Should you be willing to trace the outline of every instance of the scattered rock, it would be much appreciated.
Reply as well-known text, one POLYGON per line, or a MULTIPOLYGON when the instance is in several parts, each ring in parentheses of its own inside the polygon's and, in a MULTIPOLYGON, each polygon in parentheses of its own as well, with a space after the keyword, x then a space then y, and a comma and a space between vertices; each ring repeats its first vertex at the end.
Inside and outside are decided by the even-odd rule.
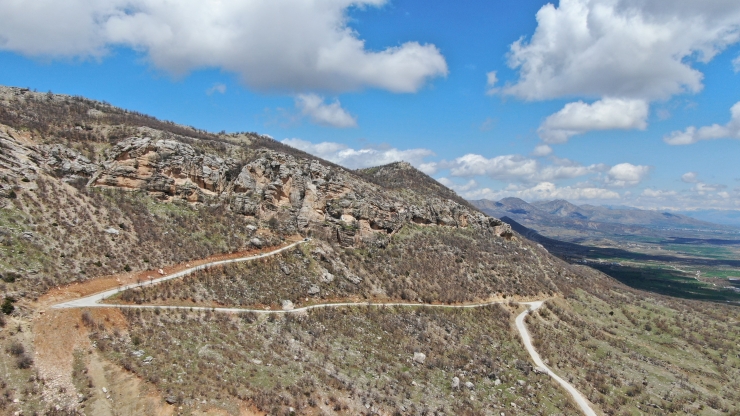
POLYGON ((165 399, 166 403, 170 404, 171 405, 175 405, 173 404, 177 403, 177 398, 173 396, 167 396, 165 399))
POLYGON ((258 359, 253 359, 251 360, 253 364, 257 365, 261 365, 262 363, 262 361, 258 359))
POLYGON ((283 300, 282 303, 282 309, 287 311, 288 310, 292 310, 294 309, 294 305, 292 301, 288 300, 283 300))
POLYGON ((263 244, 263 243, 259 238, 255 237, 250 240, 250 244, 255 247, 257 248, 261 248, 263 244))
POLYGON ((460 379, 457 377, 453 377, 452 382, 452 386, 451 384, 452 389, 459 389, 460 383, 460 379))
POLYGON ((308 294, 314 296, 314 295, 318 295, 320 293, 320 289, 318 285, 311 285, 311 286, 308 290, 308 294))
POLYGON ((345 278, 351 282, 356 285, 360 284, 362 282, 362 278, 348 271, 345 274, 345 278))
POLYGON ((325 270, 324 270, 320 278, 318 279, 323 283, 330 283, 334 281, 334 275, 325 270))
POLYGON ((494 380, 494 386, 498 386, 502 384, 500 383, 502 383, 500 379, 498 379, 498 378, 494 380))
POLYGON ((465 383, 465 387, 471 390, 475 387, 473 383, 469 381, 468 381, 466 382, 465 383))
POLYGON ((144 364, 150 364, 152 362, 153 358, 152 356, 147 356, 143 361, 144 364))
POLYGON ((246 228, 247 230, 252 232, 257 230, 258 228, 256 226, 249 224, 251 225, 247 225, 246 228))
POLYGON ((101 389, 104 394, 107 394, 108 393, 108 389, 106 387, 102 387, 102 389, 101 389))
POLYGON ((525 386, 526 384, 527 383, 523 380, 519 380, 516 382, 520 385, 518 386, 525 386))
POLYGON ((537 366, 538 367, 534 367, 533 371, 537 374, 548 374, 548 372, 546 368, 537 366))
POLYGON ((426 356, 424 353, 416 352, 415 352, 413 356, 413 361, 420 364, 424 364, 425 360, 426 360, 426 356))
POLYGON ((120 231, 112 227, 110 227, 103 231, 106 233, 113 235, 119 235, 120 231))

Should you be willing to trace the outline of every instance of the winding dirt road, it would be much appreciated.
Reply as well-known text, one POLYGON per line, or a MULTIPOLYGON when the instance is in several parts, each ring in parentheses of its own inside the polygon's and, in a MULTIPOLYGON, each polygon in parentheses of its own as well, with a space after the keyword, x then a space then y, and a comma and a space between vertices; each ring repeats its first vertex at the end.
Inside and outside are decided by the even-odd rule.
MULTIPOLYGON (((148 305, 130 305, 108 304, 100 303, 104 300, 124 290, 150 285, 154 285, 165 281, 180 278, 197 271, 211 267, 225 264, 250 261, 275 255, 311 240, 306 239, 267 253, 233 259, 216 261, 189 268, 173 274, 145 282, 120 287, 70 301, 59 303, 51 307, 55 309, 84 308, 108 308, 171 309, 206 310, 231 313, 248 312, 260 314, 280 314, 304 312, 313 309, 358 306, 430 307, 468 309, 509 302, 504 300, 462 305, 449 305, 406 303, 387 303, 355 302, 318 304, 286 310, 270 310, 235 308, 148 305)), ((529 308, 516 317, 515 324, 524 344, 534 363, 563 387, 572 397, 583 413, 587 416, 596 416, 588 400, 572 385, 554 373, 546 366, 532 345, 531 338, 524 321, 529 313, 541 307, 544 301, 520 302, 529 308)))
POLYGON ((591 407, 590 402, 574 387, 569 383, 557 375, 553 373, 551 369, 546 366, 535 349, 532 344, 530 335, 526 327, 525 320, 526 316, 531 312, 541 307, 544 301, 538 301, 525 303, 530 307, 519 315, 518 315, 515 321, 517 329, 527 350, 535 364, 539 367, 563 387, 573 398, 580 408, 583 413, 588 416, 597 416, 591 407))

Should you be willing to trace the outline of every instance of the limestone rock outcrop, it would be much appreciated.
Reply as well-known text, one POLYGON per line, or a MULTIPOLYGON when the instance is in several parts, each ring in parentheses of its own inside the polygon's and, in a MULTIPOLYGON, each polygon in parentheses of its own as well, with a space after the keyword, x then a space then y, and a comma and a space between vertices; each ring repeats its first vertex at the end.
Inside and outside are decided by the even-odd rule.
MULTIPOLYGON (((385 187, 366 180, 357 173, 313 159, 303 158, 264 148, 254 149, 248 157, 240 160, 207 153, 181 141, 146 137, 132 137, 118 141, 106 151, 104 157, 96 164, 76 150, 62 144, 40 145, 25 142, 21 134, 7 126, 0 133, 0 144, 7 149, 0 163, 20 178, 30 178, 42 171, 67 181, 85 181, 89 187, 111 187, 145 191, 164 200, 185 200, 191 203, 202 203, 222 205, 236 213, 262 221, 284 232, 310 234, 350 246, 362 243, 383 246, 390 236, 408 224, 483 229, 503 238, 512 236, 509 225, 453 200, 436 195, 414 195, 415 190, 385 187)), ((358 282, 359 277, 343 274, 351 282, 358 282)), ((399 165, 404 169, 414 169, 409 166, 399 165)))

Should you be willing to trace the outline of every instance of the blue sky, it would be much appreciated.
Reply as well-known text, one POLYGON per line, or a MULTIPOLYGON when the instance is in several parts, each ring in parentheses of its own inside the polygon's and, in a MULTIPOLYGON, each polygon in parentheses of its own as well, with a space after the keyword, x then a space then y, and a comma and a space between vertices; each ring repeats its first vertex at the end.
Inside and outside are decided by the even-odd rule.
POLYGON ((527 200, 565 198, 574 202, 677 209, 740 209, 740 4, 735 0, 565 0, 551 4, 534 1, 299 0, 284 1, 244 0, 184 0, 174 3, 163 0, 38 0, 0 3, 0 84, 88 97, 210 131, 256 131, 354 169, 404 159, 471 199, 517 196, 527 200))

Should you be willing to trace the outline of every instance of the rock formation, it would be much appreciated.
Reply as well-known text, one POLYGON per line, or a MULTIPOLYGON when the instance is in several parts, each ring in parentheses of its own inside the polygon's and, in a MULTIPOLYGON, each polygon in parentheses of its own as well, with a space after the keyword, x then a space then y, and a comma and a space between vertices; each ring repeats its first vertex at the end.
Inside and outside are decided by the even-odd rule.
MULTIPOLYGON (((24 139, 23 134, 5 125, 0 131, 0 144, 5 150, 0 161, 4 171, 17 179, 30 181, 41 171, 68 182, 85 181, 89 187, 111 187, 145 191, 164 200, 183 200, 193 203, 224 205, 234 212, 270 224, 284 232, 318 236, 350 247, 361 243, 382 245, 387 243, 387 238, 407 224, 450 227, 472 227, 505 237, 512 236, 508 224, 487 216, 464 204, 435 194, 416 195, 412 189, 387 188, 364 179, 360 174, 313 159, 303 158, 264 148, 253 149, 250 160, 239 160, 201 151, 188 144, 176 140, 147 137, 130 137, 119 141, 109 148, 98 163, 93 162, 76 150, 62 144, 38 145, 24 139)), ((408 164, 394 164, 400 169, 414 169, 408 164)), ((393 170, 395 165, 387 165, 383 171, 393 170)), ((3 192, 10 192, 10 186, 4 185, 3 192)), ((416 170, 418 177, 427 177, 416 170)))

